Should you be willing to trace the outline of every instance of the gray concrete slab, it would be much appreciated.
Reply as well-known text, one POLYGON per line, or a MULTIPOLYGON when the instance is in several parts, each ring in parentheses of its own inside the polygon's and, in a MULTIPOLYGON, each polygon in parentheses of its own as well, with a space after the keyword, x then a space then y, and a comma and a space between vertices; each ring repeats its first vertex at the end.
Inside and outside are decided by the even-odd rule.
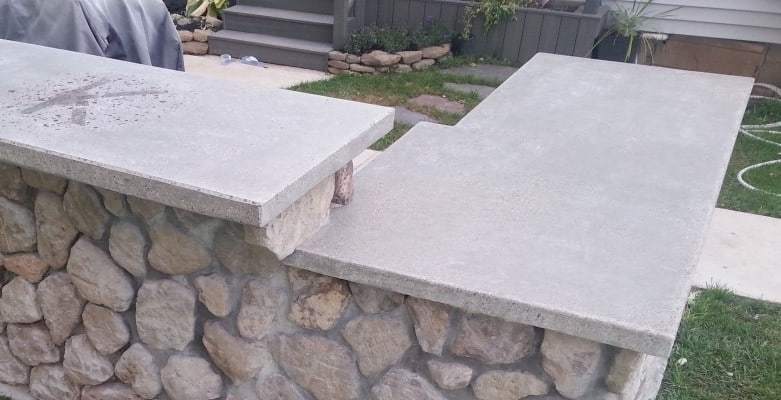
POLYGON ((474 93, 482 100, 486 98, 493 92, 495 88, 490 86, 469 84, 462 84, 447 82, 444 85, 445 88, 451 90, 467 94, 474 93))
POLYGON ((466 65, 444 69, 442 72, 446 74, 460 76, 468 76, 488 80, 490 81, 503 82, 515 73, 519 69, 516 67, 488 64, 476 64, 472 65, 466 65))
POLYGON ((286 261, 291 265, 480 312, 658 356, 666 356, 671 349, 690 287, 689 274, 695 265, 752 85, 751 79, 540 54, 453 128, 421 123, 357 174, 354 203, 333 213, 330 222, 286 261))
POLYGON ((19 43, 0 41, 0 75, 13 78, 0 80, 0 103, 4 106, 0 121, 0 159, 5 161, 196 212, 253 225, 264 225, 327 176, 333 173, 390 130, 393 124, 393 109, 389 108, 275 89, 248 88, 229 82, 202 78, 183 73, 19 43))
POLYGON ((708 233, 700 260, 693 276, 693 285, 702 288, 714 285, 727 288, 742 296, 773 302, 781 303, 781 229, 781 219, 716 208, 708 233))

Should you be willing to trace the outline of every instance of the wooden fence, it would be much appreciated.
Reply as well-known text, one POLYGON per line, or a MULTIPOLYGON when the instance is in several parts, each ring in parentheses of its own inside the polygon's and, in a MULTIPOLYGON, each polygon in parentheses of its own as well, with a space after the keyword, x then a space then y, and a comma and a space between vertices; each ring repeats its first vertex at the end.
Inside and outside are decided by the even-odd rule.
MULTIPOLYGON (((518 11, 512 19, 502 22, 486 33, 479 19, 474 22, 472 30, 472 38, 463 43, 461 50, 464 54, 503 59, 520 66, 539 52, 579 56, 588 56, 605 23, 608 7, 599 7, 595 13, 586 13, 581 10, 570 12, 542 9, 524 8, 518 11)), ((463 22, 467 7, 475 3, 456 0, 366 0, 363 12, 363 25, 372 25, 414 28, 421 26, 425 22, 436 21, 457 33, 461 33, 464 27, 463 22)))

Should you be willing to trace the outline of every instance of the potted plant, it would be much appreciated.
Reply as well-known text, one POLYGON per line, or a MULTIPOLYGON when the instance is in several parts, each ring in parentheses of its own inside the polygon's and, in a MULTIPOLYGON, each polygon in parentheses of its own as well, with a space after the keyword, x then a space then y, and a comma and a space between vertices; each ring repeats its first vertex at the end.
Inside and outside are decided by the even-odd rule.
POLYGON ((635 60, 639 49, 641 45, 650 50, 652 45, 650 40, 643 38, 641 29, 650 19, 670 17, 680 6, 656 13, 648 14, 648 8, 653 4, 654 0, 641 1, 633 0, 631 8, 617 3, 610 16, 612 23, 609 29, 604 32, 597 42, 594 48, 594 58, 604 60, 624 62, 631 62, 635 60))

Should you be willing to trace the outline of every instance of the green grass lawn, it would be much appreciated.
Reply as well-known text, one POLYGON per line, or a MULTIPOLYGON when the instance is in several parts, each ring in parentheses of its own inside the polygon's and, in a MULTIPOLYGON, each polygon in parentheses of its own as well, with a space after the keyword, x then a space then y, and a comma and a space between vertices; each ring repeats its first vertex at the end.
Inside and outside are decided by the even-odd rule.
POLYGON ((781 400, 781 305, 741 298, 721 289, 709 289, 700 293, 686 311, 670 361, 658 400, 781 400), (686 358, 685 364, 678 361, 686 358))
MULTIPOLYGON (((447 97, 447 99, 460 102, 465 105, 467 112, 479 103, 479 97, 473 93, 466 94, 446 89, 443 85, 447 82, 478 84, 493 86, 498 86, 499 82, 465 77, 446 75, 434 68, 430 70, 406 73, 369 75, 342 75, 336 76, 329 80, 306 83, 292 87, 291 89, 303 92, 388 106, 403 106, 415 111, 426 114, 443 124, 453 125, 461 119, 462 115, 439 112, 437 110, 416 108, 406 102, 415 97, 425 94, 447 97)), ((398 123, 391 132, 372 146, 373 150, 384 150, 408 131, 412 127, 398 123)), ((461 64, 464 60, 455 60, 446 66, 461 64)))
MULTIPOLYGON (((746 188, 737 179, 738 172, 749 166, 768 161, 781 159, 781 146, 777 146, 740 134, 737 140, 718 202, 719 207, 781 218, 781 197, 746 188)), ((746 173, 744 179, 753 186, 781 195, 781 164, 773 164, 746 173)), ((757 125, 781 121, 781 102, 763 101, 751 105, 747 110, 744 120, 744 124, 757 125)), ((781 143, 781 134, 763 133, 757 133, 761 137, 781 143)))

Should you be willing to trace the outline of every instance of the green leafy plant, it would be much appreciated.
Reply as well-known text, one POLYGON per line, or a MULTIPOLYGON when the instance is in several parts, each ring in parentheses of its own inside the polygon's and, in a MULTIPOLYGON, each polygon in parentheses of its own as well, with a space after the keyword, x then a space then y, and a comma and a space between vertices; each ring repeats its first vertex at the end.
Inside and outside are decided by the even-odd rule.
POLYGON ((411 33, 411 44, 413 49, 419 49, 427 47, 441 45, 444 43, 449 43, 454 39, 454 34, 447 27, 432 20, 433 21, 427 21, 418 29, 412 32, 411 33))
POLYGON ((631 7, 624 6, 616 2, 615 9, 611 11, 611 15, 613 22, 612 26, 605 32, 597 42, 595 47, 608 37, 613 34, 627 38, 628 42, 624 61, 629 62, 631 58, 633 50, 637 41, 642 40, 642 45, 651 50, 653 45, 649 39, 642 39, 641 33, 641 30, 648 20, 655 18, 664 18, 672 16, 674 11, 677 11, 681 7, 675 7, 652 14, 647 14, 648 8, 653 4, 654 0, 641 1, 633 0, 631 7))
POLYGON ((450 42, 454 35, 444 26, 433 22, 427 23, 415 30, 374 26, 364 27, 351 35, 343 50, 352 54, 361 54, 375 50, 380 50, 392 53, 407 50, 413 50, 421 48, 450 42))
POLYGON ((223 10, 229 6, 229 0, 188 0, 185 11, 186 16, 194 17, 198 17, 206 15, 208 16, 215 17, 219 16, 223 10))
POLYGON ((478 4, 467 7, 464 16, 464 28, 462 36, 465 40, 470 37, 474 21, 477 17, 482 17, 484 30, 487 32, 503 21, 513 18, 516 12, 521 8, 542 8, 547 2, 547 0, 481 0, 478 4))

